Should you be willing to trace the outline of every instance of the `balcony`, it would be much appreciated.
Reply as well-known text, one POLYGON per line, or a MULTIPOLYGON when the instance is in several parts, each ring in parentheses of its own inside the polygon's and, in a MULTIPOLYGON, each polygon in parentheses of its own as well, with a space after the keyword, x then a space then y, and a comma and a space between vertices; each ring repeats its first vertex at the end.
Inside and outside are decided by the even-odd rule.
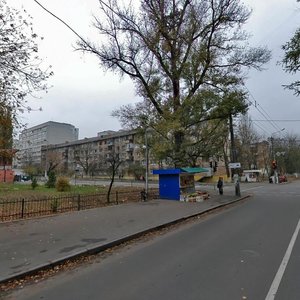
POLYGON ((128 153, 129 152, 134 150, 134 144, 130 143, 128 144, 127 144, 125 149, 128 153))

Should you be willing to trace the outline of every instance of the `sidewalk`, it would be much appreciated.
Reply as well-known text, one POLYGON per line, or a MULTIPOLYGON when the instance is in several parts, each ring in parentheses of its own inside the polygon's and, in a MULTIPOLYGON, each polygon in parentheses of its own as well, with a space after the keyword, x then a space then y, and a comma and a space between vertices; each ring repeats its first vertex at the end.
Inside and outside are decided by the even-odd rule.
MULTIPOLYGON (((175 222, 236 201, 238 197, 234 196, 232 191, 222 196, 217 195, 217 191, 210 191, 210 199, 199 203, 190 203, 167 200, 155 200, 147 202, 131 203, 57 215, 49 217, 0 224, 0 283, 13 279, 44 267, 50 264, 55 264, 83 253, 102 250, 155 228, 175 222)), ((248 197, 246 193, 242 197, 248 197)))

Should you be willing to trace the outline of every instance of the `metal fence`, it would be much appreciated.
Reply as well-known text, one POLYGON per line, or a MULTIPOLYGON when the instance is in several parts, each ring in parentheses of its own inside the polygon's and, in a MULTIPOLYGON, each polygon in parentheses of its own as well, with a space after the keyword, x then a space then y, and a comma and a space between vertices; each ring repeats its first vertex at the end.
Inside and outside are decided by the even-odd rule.
MULTIPOLYGON (((107 202, 107 193, 87 194, 71 194, 57 197, 50 197, 39 199, 25 199, 25 198, 14 200, 0 200, 0 222, 9 221, 47 215, 71 211, 76 211, 116 204, 143 201, 144 197, 143 191, 117 192, 111 193, 109 202, 107 202)), ((148 200, 158 198, 158 190, 150 190, 148 194, 148 200)))

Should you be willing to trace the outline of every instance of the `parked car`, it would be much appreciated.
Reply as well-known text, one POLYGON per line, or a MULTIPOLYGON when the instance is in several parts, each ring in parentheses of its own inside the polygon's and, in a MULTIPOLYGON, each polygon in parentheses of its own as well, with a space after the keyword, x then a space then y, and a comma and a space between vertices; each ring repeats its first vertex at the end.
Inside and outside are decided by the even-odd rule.
POLYGON ((14 177, 14 181, 21 182, 29 181, 30 180, 30 176, 22 175, 15 175, 14 177))

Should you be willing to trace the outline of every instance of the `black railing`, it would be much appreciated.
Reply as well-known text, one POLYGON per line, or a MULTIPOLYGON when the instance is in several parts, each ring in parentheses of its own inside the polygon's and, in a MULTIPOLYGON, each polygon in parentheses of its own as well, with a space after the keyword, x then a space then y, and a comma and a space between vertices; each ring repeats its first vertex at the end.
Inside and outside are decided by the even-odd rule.
MULTIPOLYGON (((25 199, 25 198, 14 200, 0 200, 0 222, 48 215, 71 211, 76 211, 100 207, 115 204, 143 201, 142 195, 142 191, 136 191, 124 192, 118 191, 111 193, 109 203, 107 200, 107 193, 87 194, 72 194, 61 196, 49 197, 38 199, 25 199)), ((148 199, 158 199, 158 190, 149 190, 148 199)))

